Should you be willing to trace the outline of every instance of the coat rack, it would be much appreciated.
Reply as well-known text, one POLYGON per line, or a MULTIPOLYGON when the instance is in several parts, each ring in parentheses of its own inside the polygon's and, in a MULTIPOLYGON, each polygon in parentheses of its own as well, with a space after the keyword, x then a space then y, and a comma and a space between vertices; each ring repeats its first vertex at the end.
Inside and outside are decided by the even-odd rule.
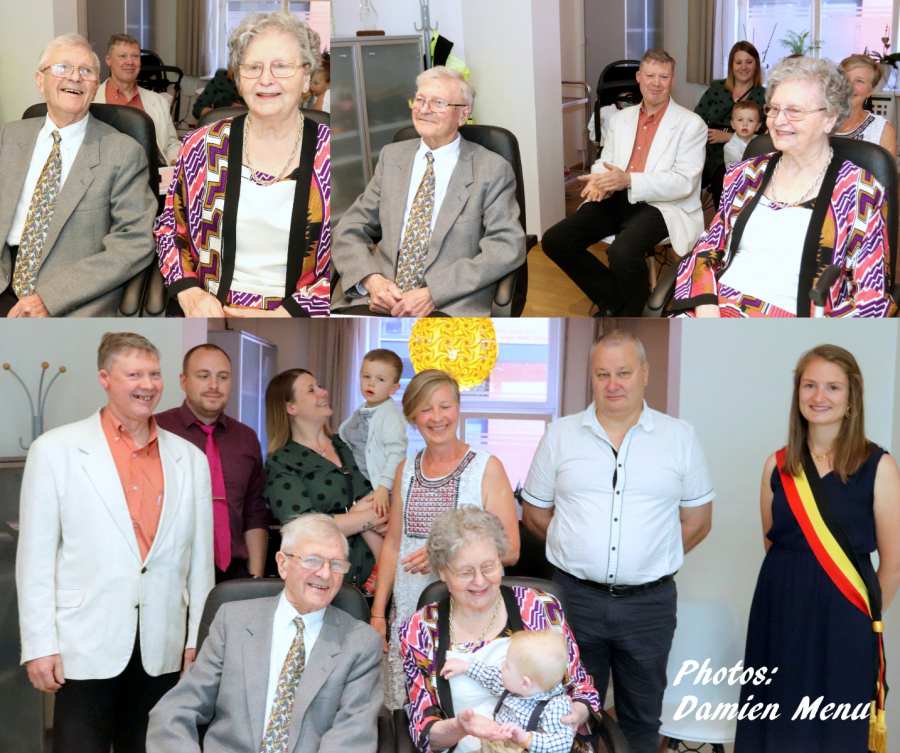
POLYGON ((437 31, 438 27, 438 22, 431 28, 429 4, 429 0, 420 0, 420 11, 422 23, 421 27, 415 24, 414 25, 415 30, 422 33, 424 38, 424 45, 426 60, 426 70, 432 67, 431 45, 432 39, 432 33, 437 31))
MULTIPOLYGON (((24 382, 8 363, 3 363, 3 369, 10 372, 19 382, 25 391, 29 401, 32 418, 32 442, 40 436, 43 432, 44 411, 48 394, 54 382, 61 374, 66 372, 66 366, 60 366, 58 371, 49 382, 45 393, 43 389, 43 385, 45 374, 50 365, 46 362, 42 362, 41 366, 42 370, 37 395, 38 409, 35 413, 35 405, 30 392, 24 382)), ((19 442, 21 449, 28 450, 30 446, 25 446, 20 436, 19 442)))

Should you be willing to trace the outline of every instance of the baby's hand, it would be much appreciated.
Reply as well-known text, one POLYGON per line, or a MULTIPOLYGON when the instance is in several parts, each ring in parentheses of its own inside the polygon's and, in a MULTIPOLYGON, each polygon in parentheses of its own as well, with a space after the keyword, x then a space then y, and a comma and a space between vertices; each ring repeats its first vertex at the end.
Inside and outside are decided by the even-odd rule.
POLYGON ((373 493, 373 509, 379 517, 386 517, 389 515, 390 507, 390 490, 383 486, 379 486, 373 493))
POLYGON ((510 723, 511 724, 503 726, 510 726, 514 729, 511 730, 511 736, 515 741, 519 745, 527 748, 531 746, 525 744, 529 741, 532 735, 520 727, 510 723))
POLYGON ((444 666, 441 671, 441 676, 447 679, 457 676, 466 674, 467 671, 470 665, 470 662, 458 659, 451 659, 446 659, 444 666))

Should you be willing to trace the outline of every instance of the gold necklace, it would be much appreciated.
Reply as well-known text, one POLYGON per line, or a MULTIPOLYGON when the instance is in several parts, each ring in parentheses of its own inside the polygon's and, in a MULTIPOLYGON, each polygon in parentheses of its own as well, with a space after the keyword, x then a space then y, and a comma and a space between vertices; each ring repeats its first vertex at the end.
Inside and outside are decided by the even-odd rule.
POLYGON ((251 115, 248 111, 244 126, 244 141, 243 150, 244 160, 253 177, 257 183, 264 187, 272 185, 280 181, 293 161, 301 142, 304 126, 304 114, 300 112, 300 121, 298 133, 292 152, 287 162, 281 172, 275 179, 267 181, 259 177, 260 175, 252 166, 250 162, 248 145, 249 141, 249 132, 251 115))
POLYGON ((830 455, 833 455, 834 449, 830 449, 820 456, 814 453, 808 444, 808 448, 813 459, 822 462, 826 461, 830 455))
POLYGON ((453 625, 454 621, 453 614, 455 601, 451 596, 450 603, 449 635, 451 648, 456 645, 460 652, 468 653, 474 650, 474 646, 483 643, 494 624, 502 602, 502 595, 498 594, 498 598, 492 613, 491 618, 478 640, 468 648, 462 648, 463 644, 458 644, 455 639, 453 625))
POLYGON ((783 161, 783 157, 776 165, 772 177, 772 190, 771 203, 781 209, 796 206, 804 202, 823 178, 832 160, 834 152, 830 147, 828 159, 825 164, 812 183, 807 191, 798 200, 786 202, 778 200, 776 186, 780 168, 783 161))

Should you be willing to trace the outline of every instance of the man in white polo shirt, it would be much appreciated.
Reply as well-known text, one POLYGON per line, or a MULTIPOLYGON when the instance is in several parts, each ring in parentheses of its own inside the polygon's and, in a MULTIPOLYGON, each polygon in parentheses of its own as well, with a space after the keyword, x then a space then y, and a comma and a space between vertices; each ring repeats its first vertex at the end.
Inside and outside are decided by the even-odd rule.
POLYGON ((591 351, 591 376, 594 404, 583 412, 557 420, 547 430, 536 453, 523 492, 523 523, 547 544, 547 558, 558 568, 554 579, 565 587, 573 610, 566 616, 573 628, 586 669, 603 699, 612 672, 618 721, 634 753, 656 753, 668 658, 676 623, 676 589, 673 576, 683 563, 683 556, 707 536, 711 526, 713 491, 703 452, 690 425, 649 408, 643 399, 650 372, 642 343, 630 333, 617 330, 603 335, 591 351))

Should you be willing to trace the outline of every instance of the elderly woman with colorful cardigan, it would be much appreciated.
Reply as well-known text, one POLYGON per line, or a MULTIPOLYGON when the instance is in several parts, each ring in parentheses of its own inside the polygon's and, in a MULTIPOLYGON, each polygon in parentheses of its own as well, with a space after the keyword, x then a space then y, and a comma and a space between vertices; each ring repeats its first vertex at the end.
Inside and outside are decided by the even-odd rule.
POLYGON ((327 127, 305 119, 299 108, 300 99, 319 60, 319 35, 287 11, 248 14, 229 38, 229 64, 249 113, 219 121, 191 133, 183 143, 164 209, 155 226, 158 257, 170 300, 175 299, 185 315, 198 317, 247 316, 326 316, 329 312, 330 284, 330 132, 327 127))
POLYGON ((737 163, 727 173, 719 213, 694 250, 680 262, 672 311, 698 317, 809 317, 814 309, 808 293, 829 265, 838 265, 842 272, 829 288, 824 314, 828 317, 885 317, 896 309, 889 292, 886 189, 865 170, 835 155, 828 138, 850 113, 852 89, 845 73, 828 60, 802 57, 785 59, 774 68, 768 80, 766 113, 768 128, 777 151, 737 163))

